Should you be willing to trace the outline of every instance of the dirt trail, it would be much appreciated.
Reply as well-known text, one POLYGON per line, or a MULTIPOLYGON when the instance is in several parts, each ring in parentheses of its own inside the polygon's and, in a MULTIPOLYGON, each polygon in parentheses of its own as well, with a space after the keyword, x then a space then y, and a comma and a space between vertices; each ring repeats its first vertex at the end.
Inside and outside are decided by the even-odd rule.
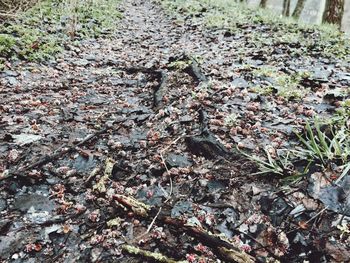
MULTIPOLYGON (((132 0, 121 3, 123 17, 111 39, 86 40, 77 45, 68 45, 59 58, 44 65, 25 63, 14 66, 13 70, 2 73, 0 93, 2 106, 1 119, 0 169, 7 178, 0 181, 0 259, 22 262, 144 262, 144 259, 134 259, 122 253, 120 245, 126 242, 153 251, 157 250, 176 259, 216 260, 215 248, 205 247, 196 239, 158 220, 148 232, 153 218, 140 218, 120 207, 114 200, 117 195, 132 196, 156 209, 162 207, 161 215, 188 220, 192 224, 233 239, 236 246, 261 258, 272 255, 276 258, 300 254, 323 249, 314 243, 320 233, 296 231, 298 223, 315 219, 321 205, 307 196, 305 183, 289 187, 287 193, 275 188, 277 180, 248 175, 257 168, 242 156, 234 154, 237 144, 253 151, 268 145, 277 149, 290 145, 288 137, 310 109, 321 112, 334 107, 328 103, 320 103, 311 94, 306 107, 300 102, 289 103, 281 99, 273 100, 247 90, 251 76, 243 68, 245 63, 251 63, 255 67, 262 65, 279 65, 287 57, 289 62, 314 68, 321 64, 325 72, 332 70, 335 78, 345 70, 333 64, 328 65, 311 58, 307 61, 274 52, 272 47, 263 54, 249 43, 249 27, 232 36, 224 30, 207 30, 202 25, 170 18, 158 5, 148 0, 132 0), (245 54, 243 63, 240 53, 244 46, 245 54), (267 252, 261 250, 261 246, 268 246, 267 252), (303 203, 307 203, 302 209, 295 212, 303 203)), ((329 226, 334 218, 330 217, 322 221, 329 226)))

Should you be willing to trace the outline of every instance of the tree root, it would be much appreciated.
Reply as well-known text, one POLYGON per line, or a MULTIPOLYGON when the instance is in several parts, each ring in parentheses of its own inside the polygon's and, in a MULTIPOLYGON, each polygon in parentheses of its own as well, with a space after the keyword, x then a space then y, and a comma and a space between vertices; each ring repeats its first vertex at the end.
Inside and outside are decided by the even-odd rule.
POLYGON ((163 102, 164 93, 166 92, 166 83, 168 78, 167 74, 163 71, 160 71, 158 76, 160 83, 156 89, 155 89, 153 97, 154 97, 154 107, 157 108, 161 106, 162 106, 163 102))
POLYGON ((13 176, 24 176, 25 172, 35 168, 46 164, 59 158, 64 155, 75 151, 79 151, 79 147, 91 141, 100 135, 106 132, 107 132, 108 128, 104 128, 99 131, 87 137, 82 141, 76 145, 72 146, 61 147, 60 149, 55 151, 52 155, 49 155, 45 156, 37 161, 24 167, 18 169, 14 169, 12 172, 8 172, 8 173, 1 176, 0 177, 0 181, 13 176))

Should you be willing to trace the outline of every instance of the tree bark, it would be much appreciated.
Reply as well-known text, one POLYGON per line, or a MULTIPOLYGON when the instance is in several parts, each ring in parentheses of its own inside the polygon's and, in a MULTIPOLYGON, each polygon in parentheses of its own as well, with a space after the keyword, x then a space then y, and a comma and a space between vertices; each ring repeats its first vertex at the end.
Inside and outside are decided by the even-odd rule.
POLYGON ((258 5, 262 8, 266 8, 267 0, 261 0, 260 5, 258 5))
POLYGON ((304 0, 298 0, 298 1, 292 15, 294 18, 299 19, 300 16, 304 8, 305 4, 306 1, 304 0))
POLYGON ((344 12, 344 8, 345 2, 344 0, 326 0, 325 7, 323 15, 323 22, 325 22, 333 24, 341 25, 344 12))
POLYGON ((281 13, 285 16, 289 16, 290 14, 290 0, 284 0, 283 5, 283 13, 281 13))

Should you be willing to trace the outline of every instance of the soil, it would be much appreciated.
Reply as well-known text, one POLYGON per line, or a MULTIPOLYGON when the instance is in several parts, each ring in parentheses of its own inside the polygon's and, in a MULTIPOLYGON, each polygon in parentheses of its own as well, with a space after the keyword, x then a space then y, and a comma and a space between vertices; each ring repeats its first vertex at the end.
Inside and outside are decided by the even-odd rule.
POLYGON ((266 262, 270 259, 286 262, 331 262, 346 262, 350 260, 349 245, 336 226, 340 220, 346 220, 350 214, 345 200, 322 199, 318 193, 321 179, 317 178, 317 171, 312 171, 312 177, 284 185, 278 176, 254 175, 258 166, 239 151, 263 155, 266 146, 274 157, 282 149, 287 149, 297 144, 293 130, 303 130, 305 120, 315 115, 332 117, 338 102, 349 95, 343 92, 350 84, 350 64, 338 59, 326 59, 314 54, 303 57, 292 57, 288 43, 257 50, 248 35, 253 30, 265 31, 268 37, 270 29, 263 25, 241 28, 240 33, 233 35, 222 29, 208 29, 201 23, 193 24, 191 18, 181 22, 169 15, 156 3, 149 0, 129 0, 120 4, 123 17, 111 39, 91 39, 82 41, 77 45, 67 45, 64 52, 56 59, 43 64, 24 62, 12 63, 10 69, 0 73, 1 110, 0 179, 0 258, 5 262, 146 262, 147 258, 124 252, 122 245, 127 244, 163 254, 170 258, 192 262, 209 262, 226 261, 217 252, 211 241, 201 239, 161 219, 168 216, 218 236, 254 257, 257 262, 266 262), (254 76, 251 70, 246 69, 247 63, 254 69, 266 64, 288 73, 306 70, 312 74, 303 79, 303 85, 312 91, 300 100, 290 100, 274 94, 260 95, 248 88, 258 83, 271 80, 254 76), (146 215, 133 211, 118 201, 125 197, 132 197, 148 205, 153 212, 146 215), (325 208, 324 202, 340 205, 333 209, 325 208), (183 68, 174 67, 176 61, 185 62, 183 68), (228 124, 227 119, 232 113, 236 117, 228 124), (236 55, 244 48, 244 57, 236 55))

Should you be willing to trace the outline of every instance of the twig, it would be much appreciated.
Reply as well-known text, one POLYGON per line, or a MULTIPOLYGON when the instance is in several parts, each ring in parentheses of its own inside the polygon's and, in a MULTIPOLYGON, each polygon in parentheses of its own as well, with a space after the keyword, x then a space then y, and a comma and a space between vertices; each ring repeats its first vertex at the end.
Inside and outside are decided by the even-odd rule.
POLYGON ((171 146, 172 145, 181 139, 184 135, 182 134, 168 145, 167 147, 162 150, 161 149, 160 155, 162 162, 166 170, 169 177, 170 187, 170 194, 169 192, 168 197, 165 201, 164 204, 168 202, 170 199, 172 195, 173 189, 173 182, 167 165, 163 156, 163 153, 168 150, 171 146))
POLYGON ((168 150, 171 146, 172 145, 177 142, 186 135, 184 134, 183 134, 178 137, 173 141, 165 148, 162 150, 161 149, 161 153, 163 153, 168 150))
POLYGON ((163 208, 160 208, 157 213, 155 217, 153 219, 147 230, 147 232, 148 234, 154 224, 162 209, 163 208))
POLYGON ((141 239, 143 237, 150 232, 158 217, 162 209, 163 208, 159 208, 158 212, 157 213, 154 217, 152 221, 145 232, 133 239, 130 243, 131 243, 135 240, 141 239))
POLYGON ((163 71, 162 71, 158 74, 161 75, 157 78, 159 78, 159 83, 158 87, 154 90, 153 99, 153 106, 157 109, 162 105, 164 94, 166 90, 166 86, 168 78, 167 74, 163 71))
POLYGON ((15 18, 18 16, 16 14, 8 13, 2 13, 1 11, 0 16, 0 17, 9 18, 7 17, 11 18, 15 18))
POLYGON ((324 208, 314 216, 307 221, 306 222, 307 225, 309 223, 320 215, 326 210, 328 209, 328 206, 327 206, 324 208))

